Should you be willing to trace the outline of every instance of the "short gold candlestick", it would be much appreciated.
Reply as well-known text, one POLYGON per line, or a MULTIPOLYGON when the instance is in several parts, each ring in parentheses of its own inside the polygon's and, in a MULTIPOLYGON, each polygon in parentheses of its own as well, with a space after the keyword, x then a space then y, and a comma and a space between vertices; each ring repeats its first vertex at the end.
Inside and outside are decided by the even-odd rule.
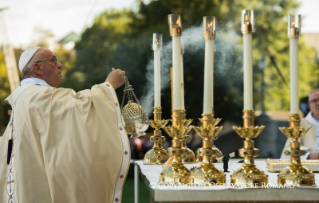
POLYGON ((201 186, 211 186, 216 184, 223 184, 226 180, 224 172, 222 170, 218 170, 213 164, 213 159, 219 154, 219 150, 213 149, 213 143, 217 138, 217 134, 222 130, 222 126, 217 127, 216 125, 220 122, 221 119, 214 119, 212 114, 202 114, 202 119, 199 119, 202 125, 202 126, 193 128, 203 139, 203 147, 198 150, 198 154, 202 158, 202 162, 201 166, 196 168, 195 170, 191 171, 190 183, 201 186))
POLYGON ((311 127, 305 128, 300 127, 300 118, 299 114, 291 114, 289 122, 291 126, 287 128, 285 127, 281 127, 279 128, 285 136, 292 139, 291 144, 290 142, 291 149, 284 152, 286 156, 291 156, 291 164, 280 172, 278 176, 278 184, 284 185, 305 186, 316 186, 315 181, 314 174, 306 168, 302 166, 300 156, 307 154, 305 150, 300 150, 300 143, 298 139, 304 136, 311 127))
MULTIPOLYGON (((205 128, 204 126, 212 124, 212 127, 216 126, 220 121, 222 119, 216 118, 218 119, 214 119, 214 109, 212 109, 212 114, 202 114, 202 119, 199 119, 201 122, 204 128, 205 128), (206 122, 207 118, 207 116, 205 115, 211 115, 212 117, 212 123, 208 123, 206 122), (204 121, 205 125, 203 123, 204 121)), ((218 138, 218 136, 215 136, 213 140, 212 141, 212 149, 214 152, 214 157, 215 159, 219 158, 223 156, 223 154, 214 144, 214 140, 217 140, 218 138)), ((203 157, 201 152, 200 154, 200 150, 202 150, 202 148, 199 148, 197 151, 197 157, 196 162, 201 162, 203 161, 203 157)), ((201 135, 200 136, 204 139, 201 135)), ((197 132, 196 129, 195 131, 197 132)), ((215 134, 217 135, 218 133, 215 134)), ((221 128, 222 130, 222 127, 221 128)), ((204 147, 204 144, 203 145, 204 147)))
POLYGON ((149 122, 151 127, 155 129, 154 132, 154 136, 151 136, 150 140, 155 143, 154 144, 154 145, 152 149, 151 149, 145 154, 143 162, 146 165, 161 165, 165 163, 168 160, 169 156, 168 152, 166 150, 162 148, 162 142, 166 141, 164 136, 162 136, 160 128, 163 128, 170 121, 168 120, 162 120, 161 117, 162 114, 161 107, 154 107, 154 111, 153 112, 154 116, 154 120, 150 120, 149 122))
POLYGON ((182 134, 187 134, 193 127, 189 126, 191 121, 186 123, 182 122, 182 116, 183 118, 182 111, 184 110, 172 110, 172 126, 166 126, 162 128, 168 135, 172 137, 172 147, 168 151, 170 154, 172 161, 166 165, 160 175, 159 184, 182 184, 189 183, 189 177, 190 171, 182 164, 181 156, 183 152, 182 145, 180 139, 182 134))
POLYGON ((246 139, 244 142, 244 148, 239 150, 239 155, 244 157, 244 162, 243 166, 234 172, 231 176, 231 182, 234 186, 239 187, 248 187, 246 186, 261 187, 263 184, 268 185, 268 176, 262 171, 256 167, 254 161, 254 157, 259 156, 259 150, 254 147, 254 142, 252 139, 257 137, 261 132, 264 128, 264 126, 254 126, 254 110, 243 110, 243 127, 239 127, 233 126, 233 128, 239 136, 246 139))

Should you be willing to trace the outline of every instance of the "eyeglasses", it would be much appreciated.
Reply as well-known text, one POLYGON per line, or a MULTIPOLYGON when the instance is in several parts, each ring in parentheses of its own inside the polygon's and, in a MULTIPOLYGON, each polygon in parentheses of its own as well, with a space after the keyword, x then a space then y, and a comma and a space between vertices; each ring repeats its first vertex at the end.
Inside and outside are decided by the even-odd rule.
POLYGON ((315 103, 319 102, 319 99, 312 99, 314 100, 310 100, 309 103, 315 103))
POLYGON ((58 61, 57 57, 53 57, 53 58, 45 60, 36 61, 35 63, 45 62, 46 61, 50 61, 52 64, 57 65, 58 61))

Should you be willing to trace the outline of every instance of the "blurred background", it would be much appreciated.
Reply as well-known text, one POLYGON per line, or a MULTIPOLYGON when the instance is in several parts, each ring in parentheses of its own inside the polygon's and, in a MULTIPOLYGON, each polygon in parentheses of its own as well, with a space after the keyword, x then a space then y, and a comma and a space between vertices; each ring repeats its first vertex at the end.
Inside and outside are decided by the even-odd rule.
MULTIPOLYGON (((130 0, 113 1, 91 0, 56 0, 51 2, 36 0, 0 0, 0 41, 1 45, 0 56, 0 121, 1 131, 4 131, 9 119, 8 112, 11 108, 2 101, 10 94, 14 85, 14 73, 21 77, 16 65, 22 51, 31 46, 41 46, 51 49, 63 65, 63 80, 60 87, 72 88, 77 91, 91 87, 95 84, 104 82, 112 67, 123 69, 134 89, 136 95, 152 120, 153 94, 153 52, 151 48, 153 33, 163 33, 163 49, 161 54, 162 102, 162 117, 168 120, 171 116, 171 97, 170 82, 171 52, 171 38, 169 34, 167 19, 167 14, 178 13, 182 16, 183 43, 185 49, 184 60, 185 106, 187 117, 194 119, 193 125, 197 124, 202 112, 204 60, 204 42, 201 24, 204 16, 217 16, 215 47, 214 94, 215 118, 222 118, 221 124, 224 128, 215 144, 224 154, 235 151, 242 147, 242 139, 232 129, 232 125, 242 125, 243 94, 242 47, 243 41, 240 29, 241 9, 255 9, 255 23, 256 31, 253 35, 254 107, 256 118, 255 124, 267 126, 255 141, 261 158, 279 158, 286 138, 278 129, 279 126, 288 126, 289 110, 289 39, 287 35, 287 14, 302 14, 302 35, 299 39, 299 77, 300 113, 303 117, 307 112, 307 97, 311 90, 319 87, 319 28, 317 21, 319 14, 315 9, 319 7, 319 1, 315 0, 226 0, 191 0, 187 1, 177 0, 172 1, 130 0)), ((133 159, 142 159, 147 151, 153 144, 148 140, 154 131, 150 128, 145 137, 130 139, 133 159)), ((201 146, 201 138, 190 132, 192 138, 188 146, 195 151, 201 146)), ((119 101, 123 96, 123 87, 117 90, 119 101)), ((170 147, 170 137, 164 134, 168 141, 164 144, 164 148, 170 147)))

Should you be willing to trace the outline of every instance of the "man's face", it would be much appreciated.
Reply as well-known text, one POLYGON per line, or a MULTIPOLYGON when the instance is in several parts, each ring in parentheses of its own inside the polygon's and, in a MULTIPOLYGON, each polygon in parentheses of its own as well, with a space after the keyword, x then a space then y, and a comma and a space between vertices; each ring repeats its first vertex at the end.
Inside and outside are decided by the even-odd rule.
POLYGON ((319 91, 315 91, 317 92, 313 92, 310 97, 309 104, 310 109, 313 116, 314 117, 318 119, 319 119, 319 91))
POLYGON ((62 65, 51 51, 47 49, 40 48, 39 52, 37 54, 35 61, 40 67, 43 73, 42 77, 49 85, 53 87, 57 87, 60 83, 62 79, 62 76, 61 71, 62 65))

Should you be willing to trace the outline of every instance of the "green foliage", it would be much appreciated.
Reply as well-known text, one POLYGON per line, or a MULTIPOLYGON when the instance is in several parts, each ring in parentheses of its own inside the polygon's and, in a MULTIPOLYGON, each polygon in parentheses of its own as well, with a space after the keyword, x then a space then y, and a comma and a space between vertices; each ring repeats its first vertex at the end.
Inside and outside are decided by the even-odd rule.
MULTIPOLYGON (((266 84, 266 110, 289 110, 289 39, 287 35, 287 15, 295 12, 299 5, 296 0, 246 0, 242 1, 230 0, 197 0, 151 1, 147 4, 140 0, 136 0, 138 7, 137 11, 127 10, 108 10, 96 17, 92 25, 83 32, 80 41, 76 43, 75 50, 71 51, 60 48, 54 51, 63 66, 63 80, 61 86, 73 88, 77 91, 105 81, 106 77, 113 67, 125 70, 128 78, 138 98, 142 98, 152 86, 152 67, 153 53, 151 49, 152 33, 163 33, 164 46, 171 42, 167 21, 167 15, 173 13, 180 13, 182 17, 183 33, 183 39, 186 39, 184 59, 185 105, 189 119, 199 117, 202 112, 204 52, 204 40, 192 35, 189 29, 201 30, 202 17, 214 15, 217 19, 217 37, 215 41, 214 90, 214 96, 215 116, 241 123, 241 113, 243 105, 242 56, 242 35, 240 30, 241 10, 246 9, 255 9, 255 15, 256 31, 253 35, 254 98, 254 110, 260 109, 260 91, 261 71, 259 67, 259 61, 262 55, 266 56, 265 80, 266 84), (270 58, 277 64, 276 68, 270 58)), ((315 59, 315 51, 305 44, 301 36, 299 42, 299 66, 300 96, 306 96, 310 90, 318 86, 318 64, 315 59)), ((163 118, 170 118, 171 98, 170 84, 166 84, 162 91, 163 118)), ((50 31, 38 27, 38 40, 32 43, 47 46, 47 40, 53 37, 50 31)), ((9 94, 9 87, 5 72, 0 82, 1 86, 0 96, 9 94)), ((171 57, 166 58, 163 77, 169 82, 169 69, 171 65, 171 57)), ((4 71, 3 55, 0 55, 0 71, 4 71)), ((119 100, 122 100, 122 87, 117 90, 119 100)), ((166 54, 170 54, 169 50, 163 50, 166 54)), ((148 102, 153 103, 152 97, 148 102)))
MULTIPOLYGON (((149 71, 145 76, 148 66, 152 66, 153 51, 149 48, 152 42, 152 32, 163 33, 163 42, 168 44, 171 40, 168 28, 167 15, 173 13, 180 13, 182 17, 183 33, 188 28, 201 26, 202 17, 212 15, 217 16, 217 38, 215 43, 219 44, 219 49, 215 51, 214 102, 216 116, 221 117, 225 120, 241 121, 241 112, 243 104, 242 66, 242 35, 240 29, 241 9, 255 9, 256 31, 253 35, 254 96, 255 109, 259 110, 261 73, 259 69, 259 60, 262 55, 266 55, 266 68, 265 72, 266 90, 266 109, 271 110, 289 109, 289 39, 287 35, 287 15, 294 12, 299 5, 296 0, 277 0, 261 1, 255 0, 249 1, 195 0, 185 1, 177 0, 175 1, 150 1, 147 5, 142 1, 137 1, 139 9, 135 12, 129 10, 115 11, 116 10, 106 11, 96 18, 92 26, 83 32, 81 41, 76 44, 77 57, 74 69, 67 74, 79 79, 79 89, 88 88, 97 83, 104 82, 106 75, 110 72, 112 67, 121 68, 125 71, 139 98, 146 94, 148 88, 152 88, 152 84, 147 81, 151 75, 149 71), (225 37, 218 38, 219 35, 225 36, 232 32, 236 33, 234 37, 240 39, 235 42, 225 37), (270 62, 269 57, 273 57, 277 65, 278 69, 270 62), (279 70, 288 84, 283 81, 278 71, 279 70), (222 59, 226 63, 219 63, 222 59)), ((204 40, 200 44, 203 48, 189 51, 185 47, 184 63, 185 85, 185 104, 188 117, 195 118, 200 116, 202 110, 204 46, 204 40)), ((306 94, 313 88, 317 86, 318 66, 314 59, 315 53, 300 38, 299 42, 300 48, 299 56, 300 66, 300 95, 306 94)), ((163 117, 170 117, 171 101, 170 88, 162 89, 162 99, 163 117)), ((123 95, 118 91, 120 100, 123 95)), ((161 77, 170 77, 168 74, 161 77)))
MULTIPOLYGON (((4 130, 3 129, 3 126, 6 126, 8 122, 9 119, 8 110, 10 110, 10 105, 5 102, 4 100, 10 93, 10 87, 7 72, 4 59, 4 55, 2 51, 0 53, 0 95, 0 104, 1 102, 0 111, 0 127, 1 127, 0 131, 4 130)), ((1 132, 0 135, 1 137, 1 132)))

